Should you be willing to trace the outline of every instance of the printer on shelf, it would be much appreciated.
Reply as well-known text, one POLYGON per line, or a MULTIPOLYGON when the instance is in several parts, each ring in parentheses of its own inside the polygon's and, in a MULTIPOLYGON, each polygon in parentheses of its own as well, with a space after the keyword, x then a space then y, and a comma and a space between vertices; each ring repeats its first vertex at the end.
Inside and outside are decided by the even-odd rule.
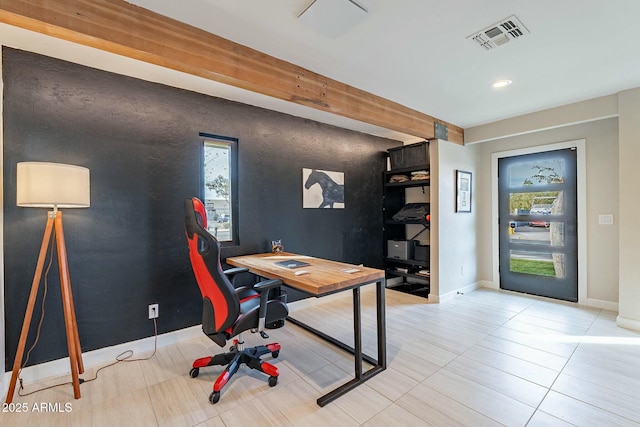
POLYGON ((387 240, 387 257, 392 258, 403 260, 409 260, 413 259, 414 254, 414 250, 416 242, 415 240, 387 240))

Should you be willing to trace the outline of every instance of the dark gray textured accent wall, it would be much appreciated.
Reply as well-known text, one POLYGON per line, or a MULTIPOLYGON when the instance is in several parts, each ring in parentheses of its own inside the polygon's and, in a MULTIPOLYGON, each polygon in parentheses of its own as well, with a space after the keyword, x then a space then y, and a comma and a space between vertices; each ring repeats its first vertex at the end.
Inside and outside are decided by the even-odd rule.
MULTIPOLYGON (((147 319, 147 304, 160 303, 159 334, 201 323, 201 298, 189 264, 183 221, 183 199, 201 195, 201 132, 239 138, 239 208, 240 246, 223 248, 223 257, 266 251, 272 239, 281 238, 288 251, 371 266, 381 267, 382 231, 381 213, 383 153, 398 142, 362 134, 250 106, 102 71, 23 51, 3 48, 4 112, 4 242, 6 337, 6 367, 12 366, 46 219, 46 210, 16 207, 15 178, 18 161, 46 161, 82 165, 91 170, 91 208, 63 211, 67 250, 82 350, 88 351, 153 335, 153 323, 147 319), (302 167, 341 171, 345 174, 345 210, 302 209, 302 167)), ((46 314, 39 341, 29 360, 29 365, 67 356, 57 268, 55 259, 47 280, 46 314)), ((37 304, 29 342, 33 340, 41 303, 37 304)))

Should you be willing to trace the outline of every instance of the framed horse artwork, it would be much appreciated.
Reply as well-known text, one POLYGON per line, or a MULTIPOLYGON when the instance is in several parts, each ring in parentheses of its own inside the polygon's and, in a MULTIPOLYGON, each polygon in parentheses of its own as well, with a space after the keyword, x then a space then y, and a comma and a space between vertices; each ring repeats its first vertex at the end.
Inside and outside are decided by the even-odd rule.
POLYGON ((345 205, 344 200, 344 173, 303 168, 302 171, 303 193, 303 208, 325 208, 344 209, 345 205))

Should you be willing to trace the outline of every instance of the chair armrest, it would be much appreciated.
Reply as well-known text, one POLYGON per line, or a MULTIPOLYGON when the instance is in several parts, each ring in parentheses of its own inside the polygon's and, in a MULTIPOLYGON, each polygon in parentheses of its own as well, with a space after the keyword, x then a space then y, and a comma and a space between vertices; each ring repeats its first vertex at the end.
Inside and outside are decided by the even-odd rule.
POLYGON ((234 267, 236 268, 231 268, 223 271, 223 272, 231 281, 233 286, 235 287, 236 285, 236 275, 250 271, 248 270, 250 269, 243 267, 234 267))
POLYGON ((268 338, 268 335, 264 331, 265 327, 265 323, 267 308, 269 290, 280 286, 284 283, 279 279, 271 279, 269 280, 262 281, 254 285, 253 289, 258 291, 260 295, 259 318, 258 331, 263 338, 268 338))
POLYGON ((269 280, 265 280, 260 282, 253 286, 253 290, 254 289, 258 290, 261 294, 263 291, 267 291, 271 289, 282 285, 283 284, 281 280, 279 279, 271 279, 269 280))
POLYGON ((247 272, 249 271, 249 269, 244 267, 234 267, 236 268, 231 268, 223 271, 223 272, 226 276, 231 277, 237 274, 247 272))

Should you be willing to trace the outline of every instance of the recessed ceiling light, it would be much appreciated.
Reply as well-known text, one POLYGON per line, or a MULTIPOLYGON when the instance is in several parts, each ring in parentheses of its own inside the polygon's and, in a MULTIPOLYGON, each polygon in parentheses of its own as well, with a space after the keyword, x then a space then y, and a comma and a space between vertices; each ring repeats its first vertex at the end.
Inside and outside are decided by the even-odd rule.
POLYGON ((493 82, 491 85, 492 88, 502 88, 508 86, 512 84, 512 80, 505 79, 501 79, 493 82))

